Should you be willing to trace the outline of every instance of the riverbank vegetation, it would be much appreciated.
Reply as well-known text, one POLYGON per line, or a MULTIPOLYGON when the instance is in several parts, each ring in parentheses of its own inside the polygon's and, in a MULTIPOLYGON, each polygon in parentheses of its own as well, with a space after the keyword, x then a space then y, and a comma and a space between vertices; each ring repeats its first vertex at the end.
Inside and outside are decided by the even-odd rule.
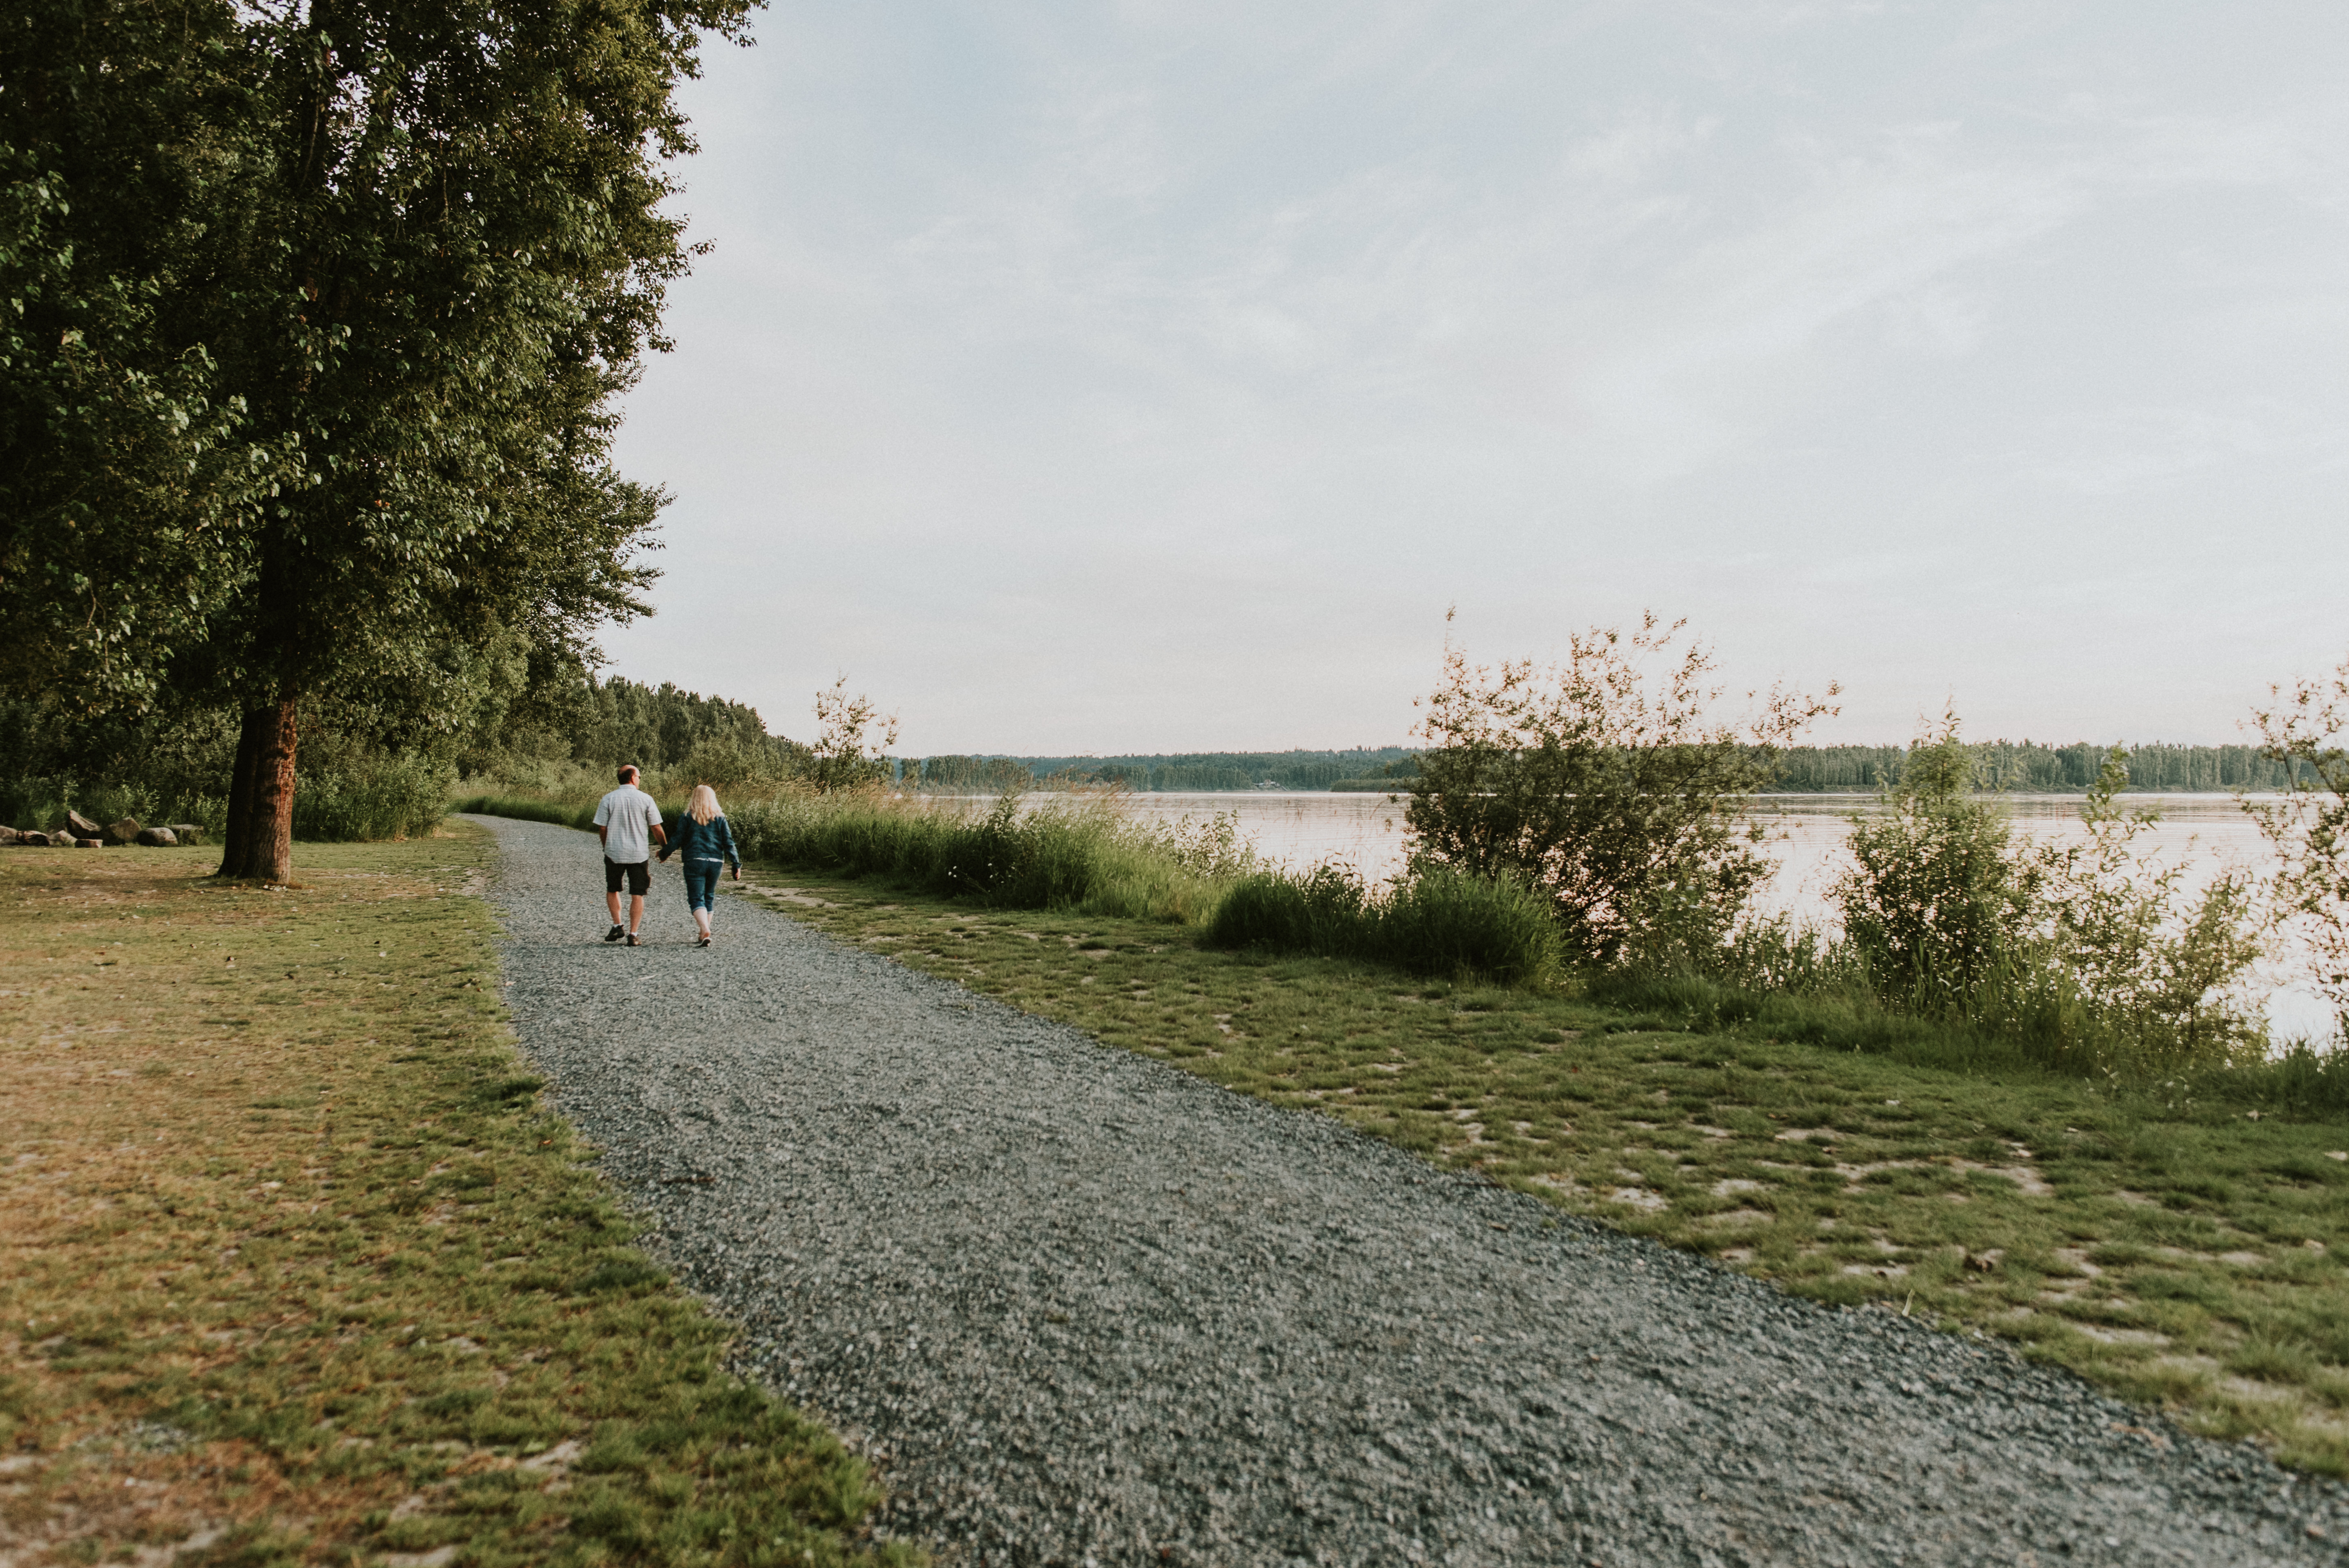
POLYGON ((2250 804, 2280 864, 2274 884, 2281 923, 2302 942, 2310 958, 2316 985, 2333 1005, 2349 1037, 2349 661, 2321 680, 2299 680, 2289 692, 2279 686, 2254 718, 2269 751, 2295 764, 2299 780, 2292 793, 2280 799, 2250 804))
MULTIPOLYGON (((2349 788, 2349 769, 2313 738, 2342 715, 2300 704, 2301 739, 2280 731, 2267 748, 2302 780, 2301 793, 2261 808, 2295 872, 2289 889, 2232 867, 2189 889, 2186 870, 2142 848, 2156 812, 2126 800, 2128 758, 2109 750, 2083 803, 2085 839, 2044 841, 2016 832, 1995 792, 1999 752, 1964 742, 1953 716, 1908 748, 1894 782, 1852 827, 1853 865, 1830 892, 1831 923, 1814 928, 1752 914, 1751 897, 1771 872, 1766 841, 1744 810, 1775 774, 1778 756, 1832 700, 1781 690, 1752 695, 1743 720, 1723 720, 1709 649, 1651 618, 1635 630, 1578 634, 1563 664, 1475 665, 1452 647, 1409 768, 1410 866, 1392 884, 1371 888, 1344 868, 1256 866, 1237 851, 1233 821, 1215 819, 1220 849, 1204 852, 1195 829, 1146 829, 1119 814, 1116 790, 943 799, 897 788, 874 706, 834 691, 820 737, 780 777, 746 775, 730 811, 745 851, 787 867, 869 876, 999 905, 1156 918, 1199 926, 1222 944, 1377 960, 1410 972, 1573 985, 1586 995, 1643 1009, 1678 1008, 1691 1022, 1856 1050, 1931 1037, 1952 1062, 1989 1050, 2079 1076, 2138 1076, 2214 1067, 2265 1071, 2272 1055, 2251 977, 2287 919, 2320 950, 2349 913, 2348 877, 2328 870, 2340 823, 2313 808, 2331 766, 2349 788)), ((584 824, 604 780, 584 779, 569 800, 479 795, 463 807, 584 824)), ((651 787, 676 794, 709 752, 698 746, 651 787)), ((2326 1068, 2296 1078, 2301 1095, 2338 1093, 2349 1076, 2326 1068)))
POLYGON ((1230 883, 1255 863, 1230 819, 1165 826, 1140 825, 1121 813, 1112 796, 1075 796, 1027 810, 1009 794, 987 806, 969 802, 933 802, 872 792, 840 795, 791 794, 729 808, 729 820, 746 855, 779 863, 863 876, 996 907, 1065 910, 1176 923, 1198 923, 1208 919, 1230 883))
POLYGON ((0 954, 13 983, 0 1001, 0 1108, 12 1134, 0 1183, 0 1557, 68 1563, 162 1560, 248 1567, 389 1560, 497 1564, 881 1562, 851 1533, 875 1497, 871 1476, 827 1433, 724 1369, 730 1331, 654 1266, 569 1124, 543 1109, 502 1017, 492 916, 476 894, 492 856, 485 834, 460 828, 404 843, 305 848, 300 886, 266 892, 211 880, 208 851, 28 850, 0 859, 0 954))
MULTIPOLYGON (((1592 993, 1633 1006, 1682 1009, 1690 1019, 1856 1050, 1928 1032, 1943 1037, 1955 1064, 1984 1042, 2047 1068, 2085 1077, 2157 1076, 2193 1068, 2266 1072, 2271 1050, 2251 979, 2271 928, 2252 878, 2230 867, 2189 892, 2183 868, 2141 854, 2137 842, 2154 817, 2118 803, 2116 762, 2086 803, 2085 841, 2042 841, 2019 836, 1996 802, 1971 790, 1973 757, 1951 730, 1919 747, 1885 813, 1854 822, 1851 867, 1830 893, 1837 928, 1801 929, 1785 919, 1750 920, 1722 933, 1708 928, 1593 977, 1592 993)), ((2306 1092, 2349 1093, 2349 1072, 2322 1073, 2306 1092)))

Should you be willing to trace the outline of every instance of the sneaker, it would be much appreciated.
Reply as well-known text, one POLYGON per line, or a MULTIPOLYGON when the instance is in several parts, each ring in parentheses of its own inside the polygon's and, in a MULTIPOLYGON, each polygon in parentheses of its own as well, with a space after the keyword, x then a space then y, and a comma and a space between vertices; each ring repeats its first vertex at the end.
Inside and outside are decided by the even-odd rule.
POLYGON ((712 937, 709 935, 700 935, 696 943, 696 947, 706 948, 711 945, 712 937))
POLYGON ((620 941, 626 934, 625 929, 622 925, 615 923, 610 928, 604 939, 607 944, 620 941))
POLYGON ((626 944, 631 947, 640 945, 639 938, 636 933, 627 933, 626 938, 626 944))

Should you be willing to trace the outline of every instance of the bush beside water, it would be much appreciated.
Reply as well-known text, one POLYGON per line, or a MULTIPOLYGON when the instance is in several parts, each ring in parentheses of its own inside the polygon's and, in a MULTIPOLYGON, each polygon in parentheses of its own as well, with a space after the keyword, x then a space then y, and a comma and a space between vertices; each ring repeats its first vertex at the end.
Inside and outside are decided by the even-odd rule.
POLYGON ((1563 966, 1560 934, 1547 900, 1510 876, 1488 877, 1434 865, 1383 889, 1368 889, 1358 876, 1344 868, 1324 865, 1302 875, 1268 870, 1244 878, 1226 895, 1207 930, 1207 942, 1225 948, 1251 946, 1380 963, 1426 975, 1474 974, 1506 984, 1542 985, 1556 982, 1563 966))

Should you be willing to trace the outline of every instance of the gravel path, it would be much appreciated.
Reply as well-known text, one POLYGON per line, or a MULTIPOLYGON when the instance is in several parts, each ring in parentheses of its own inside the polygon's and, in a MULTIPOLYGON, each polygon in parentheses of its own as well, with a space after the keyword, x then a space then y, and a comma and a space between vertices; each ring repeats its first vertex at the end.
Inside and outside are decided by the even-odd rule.
POLYGON ((719 946, 694 951, 675 868, 657 882, 646 948, 605 947, 594 840, 566 829, 483 819, 502 844, 508 993, 522 1039, 623 1191, 653 1216, 656 1250, 745 1328, 741 1364, 876 1458, 894 1493, 883 1528, 929 1543, 946 1563, 2198 1564, 2344 1563, 2349 1492, 2278 1470, 2249 1448, 2199 1442, 1996 1347, 1933 1334, 1887 1312, 1820 1309, 1695 1259, 1559 1216, 1535 1200, 1443 1172, 1323 1118, 1278 1110, 828 940, 763 907, 721 900, 719 946))

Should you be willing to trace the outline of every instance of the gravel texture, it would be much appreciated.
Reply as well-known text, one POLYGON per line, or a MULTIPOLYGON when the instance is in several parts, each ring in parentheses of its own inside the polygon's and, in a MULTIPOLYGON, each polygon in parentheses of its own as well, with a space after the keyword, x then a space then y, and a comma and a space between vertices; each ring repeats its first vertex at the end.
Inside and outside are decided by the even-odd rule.
POLYGON ((1702 1261, 1560 1215, 1533 1199, 1438 1171, 1324 1118, 1277 1109, 827 939, 745 900, 720 901, 718 946, 695 951, 676 868, 657 881, 645 948, 605 947, 595 841, 554 826, 483 820, 502 843, 508 995, 523 1045, 656 1231, 649 1244, 744 1329, 739 1365, 833 1423, 877 1462, 892 1491, 882 1531, 926 1542, 947 1563, 2257 1564, 2349 1563, 2349 1491, 2277 1470, 2249 1446, 2206 1443, 1993 1346, 1936 1334, 1886 1311, 1818 1308, 1702 1261))

